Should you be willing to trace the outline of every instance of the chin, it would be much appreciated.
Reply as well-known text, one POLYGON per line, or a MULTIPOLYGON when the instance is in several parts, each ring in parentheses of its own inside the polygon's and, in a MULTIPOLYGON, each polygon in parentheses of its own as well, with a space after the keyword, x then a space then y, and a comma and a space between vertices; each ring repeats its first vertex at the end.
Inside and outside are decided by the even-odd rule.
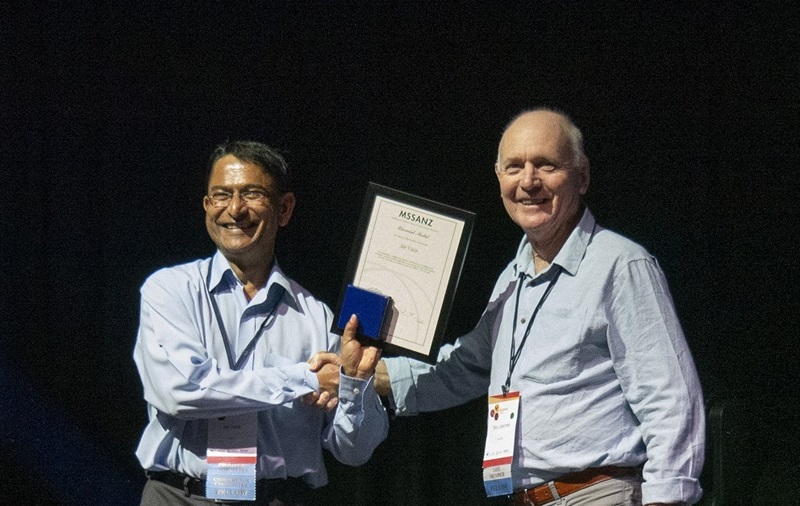
POLYGON ((237 254, 245 252, 252 248, 253 244, 251 242, 246 244, 221 244, 220 247, 221 250, 228 252, 232 254, 237 254))
POLYGON ((522 228, 526 230, 533 230, 547 226, 550 221, 550 216, 548 215, 543 216, 541 212, 534 215, 525 213, 522 213, 515 222, 522 228))

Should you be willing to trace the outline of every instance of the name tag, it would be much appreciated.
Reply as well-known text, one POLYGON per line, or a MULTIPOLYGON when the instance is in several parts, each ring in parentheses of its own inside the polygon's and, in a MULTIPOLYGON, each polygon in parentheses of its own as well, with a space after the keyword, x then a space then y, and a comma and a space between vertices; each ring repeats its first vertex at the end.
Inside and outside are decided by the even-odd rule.
POLYGON ((488 397, 488 427, 483 464, 483 475, 485 489, 488 497, 511 494, 513 490, 513 485, 511 473, 511 466, 514 454, 520 396, 520 392, 510 392, 505 395, 493 395, 488 397))
POLYGON ((206 495, 209 499, 248 501, 255 501, 256 487, 257 439, 257 412, 248 414, 211 419, 208 424, 208 435, 206 489, 206 495))

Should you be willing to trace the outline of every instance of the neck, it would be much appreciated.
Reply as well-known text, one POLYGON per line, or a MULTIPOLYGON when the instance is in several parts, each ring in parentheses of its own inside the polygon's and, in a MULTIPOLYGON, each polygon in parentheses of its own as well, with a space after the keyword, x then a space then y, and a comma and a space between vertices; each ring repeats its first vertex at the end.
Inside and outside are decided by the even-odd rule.
POLYGON ((551 261, 546 259, 538 254, 536 250, 533 248, 534 270, 535 273, 539 273, 543 271, 550 265, 551 261))
POLYGON ((265 286, 271 270, 273 262, 272 256, 267 263, 263 260, 257 262, 249 263, 241 261, 241 259, 234 259, 228 258, 228 261, 234 273, 243 285, 245 295, 249 301, 254 297, 259 290, 265 286))
POLYGON ((550 264, 561 249, 571 234, 581 217, 581 213, 576 213, 574 217, 566 222, 560 227, 551 233, 547 234, 527 233, 528 239, 532 247, 535 271, 539 272, 550 264))

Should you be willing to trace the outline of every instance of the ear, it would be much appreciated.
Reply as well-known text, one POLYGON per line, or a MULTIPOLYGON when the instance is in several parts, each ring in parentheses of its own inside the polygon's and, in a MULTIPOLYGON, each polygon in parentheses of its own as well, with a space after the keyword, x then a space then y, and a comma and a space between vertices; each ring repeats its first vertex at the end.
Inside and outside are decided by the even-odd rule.
POLYGON ((292 192, 285 192, 280 199, 280 209, 278 219, 278 223, 280 227, 285 226, 290 222, 296 202, 295 194, 292 192))
POLYGON ((580 176, 580 180, 579 191, 581 196, 585 196, 588 191, 588 189, 590 182, 590 164, 588 159, 585 159, 583 165, 579 170, 580 176))
POLYGON ((203 207, 206 212, 208 212, 210 207, 211 207, 210 197, 206 196, 204 196, 203 201, 203 207))

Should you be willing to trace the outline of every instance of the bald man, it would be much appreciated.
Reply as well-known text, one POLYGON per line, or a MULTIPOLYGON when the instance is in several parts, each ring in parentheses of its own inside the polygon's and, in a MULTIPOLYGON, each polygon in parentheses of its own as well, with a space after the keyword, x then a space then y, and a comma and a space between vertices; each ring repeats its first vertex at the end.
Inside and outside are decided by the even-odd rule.
POLYGON ((495 170, 507 215, 524 231, 515 257, 501 274, 479 323, 472 331, 442 349, 435 366, 403 358, 384 358, 376 368, 376 391, 389 396, 398 416, 449 408, 489 393, 491 408, 483 477, 488 495, 509 495, 512 504, 627 505, 654 504, 694 504, 703 494, 698 480, 704 461, 705 422, 702 393, 697 374, 663 274, 655 259, 640 245, 600 226, 582 201, 590 182, 590 164, 584 153, 581 132, 566 115, 549 109, 535 109, 519 115, 508 125, 501 138, 495 170))

